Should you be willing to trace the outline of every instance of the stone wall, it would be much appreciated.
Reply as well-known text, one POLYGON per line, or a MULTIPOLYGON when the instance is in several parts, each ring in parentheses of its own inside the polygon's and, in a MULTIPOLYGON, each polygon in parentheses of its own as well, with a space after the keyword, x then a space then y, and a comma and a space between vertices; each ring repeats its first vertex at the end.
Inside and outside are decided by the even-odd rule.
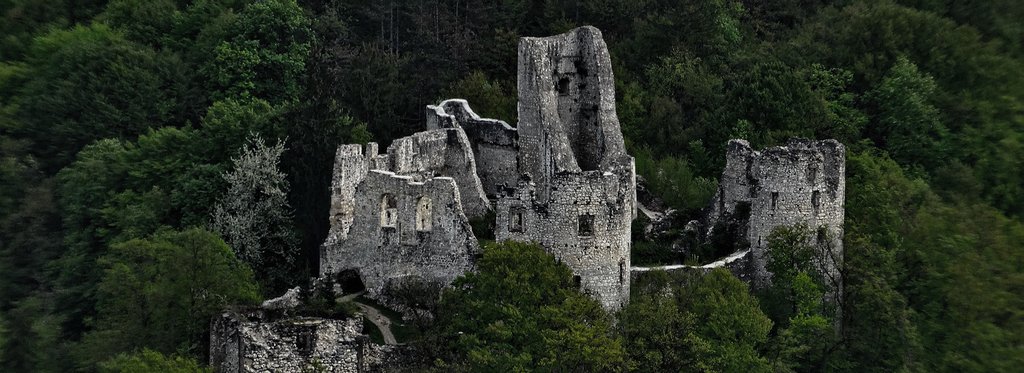
POLYGON ((210 349, 210 364, 216 372, 227 373, 270 372, 388 372, 406 368, 415 361, 410 349, 404 346, 373 344, 362 332, 364 319, 359 315, 345 320, 299 317, 280 320, 268 320, 262 311, 241 312, 225 311, 211 322, 210 349))
POLYGON ((614 77, 607 48, 598 29, 588 26, 578 28, 563 34, 544 38, 521 38, 518 52, 518 104, 520 150, 519 155, 520 172, 530 174, 537 186, 540 199, 548 198, 551 177, 558 172, 569 171, 602 170, 621 162, 626 155, 622 136, 615 109, 614 77))
POLYGON ((630 278, 631 222, 633 218, 634 196, 632 192, 632 174, 618 175, 610 172, 589 171, 578 173, 563 173, 553 177, 550 199, 546 204, 536 201, 534 184, 526 183, 498 200, 495 233, 497 239, 538 243, 571 269, 585 292, 596 298, 606 309, 615 310, 621 308, 628 301, 630 278))
POLYGON ((720 219, 726 214, 733 214, 741 204, 748 204, 750 213, 747 234, 751 247, 751 269, 755 286, 762 286, 771 278, 765 267, 768 236, 774 228, 786 225, 805 224, 817 233, 820 227, 826 235, 816 234, 811 239, 820 247, 831 248, 832 252, 820 253, 827 259, 821 269, 837 278, 838 267, 841 263, 845 196, 845 147, 835 140, 816 141, 793 139, 786 146, 774 147, 757 152, 744 140, 731 140, 728 145, 726 167, 721 178, 719 189, 712 204, 710 215, 713 221, 720 219))
POLYGON ((609 56, 600 32, 594 27, 581 27, 564 34, 545 38, 522 38, 519 47, 519 151, 517 155, 520 174, 524 175, 518 184, 497 197, 495 238, 538 243, 573 270, 582 288, 600 301, 606 309, 620 309, 628 300, 631 239, 631 222, 636 213, 636 180, 633 159, 627 155, 615 110, 614 81, 609 56))
POLYGON ((427 125, 428 129, 458 127, 462 128, 468 137, 476 161, 477 173, 487 195, 493 199, 503 185, 509 187, 516 185, 520 175, 518 161, 518 131, 506 123, 499 120, 482 118, 473 111, 464 99, 450 99, 442 102, 436 106, 428 106, 428 116, 427 125))
POLYGON ((598 298, 607 309, 618 309, 628 300, 631 223, 636 214, 635 172, 633 160, 626 152, 615 109, 614 79, 607 49, 598 29, 584 26, 554 37, 521 39, 519 49, 519 122, 516 128, 504 122, 477 116, 465 100, 447 100, 426 109, 426 131, 395 141, 383 155, 376 154, 376 146, 345 145, 339 148, 332 191, 331 230, 321 252, 321 276, 349 269, 357 269, 371 296, 380 297, 388 283, 410 275, 446 284, 472 267, 472 256, 478 248, 465 218, 485 217, 493 202, 497 209, 495 238, 536 242, 572 268, 584 289, 598 298), (420 196, 437 192, 431 199, 434 216, 424 233, 416 213, 420 196), (520 228, 508 229, 514 216, 520 228), (439 190, 454 186, 454 193, 439 190))
POLYGON ((322 245, 320 275, 325 275, 352 268, 358 272, 370 296, 379 299, 391 281, 416 276, 425 280, 448 284, 456 277, 472 269, 479 247, 463 210, 458 188, 454 179, 446 177, 435 177, 418 183, 412 176, 397 175, 388 171, 371 170, 356 188, 352 205, 353 219, 346 239, 322 245))
POLYGON ((461 128, 453 127, 425 131, 395 140, 385 154, 378 154, 378 144, 370 143, 364 147, 357 144, 340 145, 337 151, 331 189, 330 229, 325 244, 333 244, 346 239, 354 217, 355 190, 370 170, 387 171, 411 177, 414 181, 423 181, 436 176, 445 176, 456 180, 465 214, 471 218, 484 216, 490 211, 491 207, 476 172, 477 168, 469 140, 461 128))

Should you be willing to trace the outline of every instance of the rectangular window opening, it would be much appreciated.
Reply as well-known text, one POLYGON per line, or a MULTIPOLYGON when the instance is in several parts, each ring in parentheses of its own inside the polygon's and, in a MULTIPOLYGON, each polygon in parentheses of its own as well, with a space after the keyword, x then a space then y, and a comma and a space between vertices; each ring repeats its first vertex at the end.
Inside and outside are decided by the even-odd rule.
POLYGON ((579 215, 578 226, 578 236, 593 236, 594 232, 594 216, 589 214, 579 215))
POLYGON ((814 210, 815 213, 818 213, 820 208, 820 191, 816 190, 812 192, 812 203, 814 210))
POLYGON ((524 212, 522 208, 511 208, 509 214, 509 232, 523 232, 523 218, 524 212))

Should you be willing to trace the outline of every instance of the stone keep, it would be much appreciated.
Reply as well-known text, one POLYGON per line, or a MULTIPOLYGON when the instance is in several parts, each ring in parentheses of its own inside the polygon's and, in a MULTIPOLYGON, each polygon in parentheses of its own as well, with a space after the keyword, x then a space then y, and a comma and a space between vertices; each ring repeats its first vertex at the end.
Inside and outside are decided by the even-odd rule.
POLYGON ((497 199, 496 237, 500 240, 507 239, 537 242, 572 269, 583 289, 601 302, 606 309, 618 309, 628 301, 630 276, 631 223, 636 213, 636 184, 634 161, 626 152, 615 108, 614 80, 610 58, 600 31, 592 27, 582 27, 561 35, 544 38, 523 38, 519 46, 519 150, 517 158, 521 179, 514 190, 508 190, 497 199))
POLYGON ((726 166, 710 210, 711 220, 715 221, 743 210, 751 212, 747 221, 747 239, 750 244, 750 271, 755 286, 764 286, 771 277, 766 269, 768 237, 776 227, 804 223, 815 232, 816 247, 829 251, 820 253, 824 260, 822 271, 836 279, 843 255, 842 247, 845 189, 845 147, 836 140, 816 141, 793 139, 784 146, 768 148, 759 152, 753 150, 746 140, 731 140, 728 145, 726 166))
POLYGON ((377 146, 344 145, 338 150, 332 187, 331 230, 321 250, 321 276, 352 268, 358 270, 371 296, 379 296, 390 281, 410 276, 446 283, 470 269, 478 248, 467 219, 485 217, 494 207, 496 239, 538 243, 573 270, 579 285, 611 311, 619 308, 628 300, 631 226, 636 207, 634 162, 625 149, 615 109, 614 82, 609 55, 599 29, 583 26, 564 34, 545 38, 522 38, 519 47, 519 127, 497 120, 480 118, 464 100, 448 100, 426 107, 426 131, 395 141, 385 154, 377 154, 377 146), (420 218, 429 210, 429 220, 420 218))

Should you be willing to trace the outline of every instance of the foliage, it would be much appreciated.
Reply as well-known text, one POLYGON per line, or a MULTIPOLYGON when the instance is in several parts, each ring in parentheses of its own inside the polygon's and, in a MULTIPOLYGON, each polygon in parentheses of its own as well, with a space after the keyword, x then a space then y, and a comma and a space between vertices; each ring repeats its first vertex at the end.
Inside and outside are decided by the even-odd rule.
POLYGON ((274 104, 295 101, 302 92, 302 81, 305 71, 306 58, 310 50, 313 37, 309 21, 295 0, 269 0, 250 3, 244 7, 224 32, 230 36, 214 48, 214 57, 207 66, 207 73, 214 85, 215 97, 223 98, 240 97, 254 97, 264 99, 274 104))
POLYGON ((655 195, 662 196, 668 206, 681 211, 684 216, 694 216, 711 198, 717 189, 717 182, 697 175, 687 161, 672 157, 660 159, 652 159, 653 155, 646 148, 635 152, 636 173, 643 176, 647 186, 655 195))
POLYGON ((26 61, 33 68, 18 97, 18 127, 5 129, 33 141, 32 154, 45 161, 47 171, 54 172, 67 164, 78 150, 94 140, 111 137, 133 138, 147 129, 167 124, 172 120, 176 101, 175 76, 179 75, 182 66, 174 56, 166 56, 126 40, 119 34, 105 25, 97 23, 90 26, 77 26, 69 31, 57 30, 34 39, 26 61))
POLYGON ((630 303, 619 315, 620 328, 626 342, 631 368, 642 371, 744 371, 769 372, 768 361, 757 352, 767 340, 772 323, 760 310, 757 299, 750 295, 746 285, 723 269, 717 269, 705 274, 686 272, 670 275, 664 272, 653 272, 637 284, 630 303))
POLYGON ((236 259, 228 246, 214 234, 200 229, 192 229, 184 231, 162 231, 147 239, 135 239, 112 245, 109 252, 98 263, 103 269, 103 278, 98 287, 97 317, 94 330, 86 335, 78 351, 80 364, 85 368, 121 353, 144 347, 163 353, 182 351, 200 358, 206 351, 203 337, 208 333, 209 318, 231 304, 252 304, 260 300, 251 270, 243 263, 236 259))
POLYGON ((947 153, 941 144, 948 135, 945 126, 940 122, 938 109, 930 103, 937 87, 932 78, 921 73, 916 66, 904 57, 900 57, 875 89, 869 92, 867 98, 876 107, 875 122, 871 129, 871 137, 880 143, 880 147, 888 150, 894 159, 903 164, 934 167, 943 154, 947 153))
POLYGON ((625 353, 620 340, 612 334, 611 318, 596 301, 582 294, 573 279, 571 271, 537 246, 513 242, 503 242, 486 246, 478 263, 478 272, 467 274, 455 280, 453 288, 444 292, 439 309, 435 335, 439 340, 444 366, 459 370, 490 370, 513 371, 531 370, 560 371, 570 370, 597 371, 621 370, 625 353))
POLYGON ((273 294, 286 289, 294 267, 295 255, 295 238, 290 226, 292 213, 287 200, 288 185, 286 175, 278 169, 279 158, 284 151, 284 143, 279 143, 272 147, 265 144, 261 137, 257 135, 252 137, 239 156, 233 159, 233 169, 222 174, 229 187, 213 209, 211 228, 222 236, 240 260, 254 268, 261 282, 265 286, 264 294, 273 294))
POLYGON ((515 125, 517 116, 516 97, 510 92, 506 92, 500 82, 490 82, 482 71, 475 71, 468 76, 454 83, 445 93, 445 97, 454 97, 467 99, 475 112, 485 118, 495 118, 515 125))
POLYGON ((162 372, 175 373, 212 372, 211 368, 203 368, 193 359, 180 356, 167 356, 158 352, 148 349, 144 349, 140 352, 129 354, 122 354, 115 357, 100 364, 99 371, 105 373, 158 373, 162 372))

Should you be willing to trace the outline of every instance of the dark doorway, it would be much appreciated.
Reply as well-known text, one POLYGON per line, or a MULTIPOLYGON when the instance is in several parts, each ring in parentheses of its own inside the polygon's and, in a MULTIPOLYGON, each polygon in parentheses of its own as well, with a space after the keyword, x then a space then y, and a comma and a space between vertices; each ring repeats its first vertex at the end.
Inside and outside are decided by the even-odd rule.
POLYGON ((365 286, 358 271, 354 269, 342 270, 337 275, 337 284, 341 287, 343 294, 354 294, 365 290, 365 286))

